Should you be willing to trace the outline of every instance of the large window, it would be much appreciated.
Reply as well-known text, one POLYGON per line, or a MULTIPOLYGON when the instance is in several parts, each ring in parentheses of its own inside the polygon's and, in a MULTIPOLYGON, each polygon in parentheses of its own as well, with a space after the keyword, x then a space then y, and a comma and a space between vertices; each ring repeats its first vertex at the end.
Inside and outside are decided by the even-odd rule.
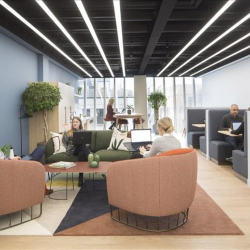
MULTIPOLYGON (((149 104, 148 102, 147 112, 148 110, 148 127, 151 128, 152 128, 152 127, 154 123, 154 111, 150 105, 149 104)), ((147 80, 147 95, 148 95, 153 92, 154 92, 154 79, 149 77, 150 78, 145 79, 147 80)))
POLYGON ((94 88, 95 90, 94 85, 94 79, 90 78, 86 79, 86 113, 85 115, 89 117, 89 116, 94 117, 94 88))
POLYGON ((166 77, 165 80, 165 94, 167 98, 166 112, 166 116, 171 118, 174 124, 174 121, 174 89, 174 85, 173 78, 171 77, 166 77))
POLYGON ((194 107, 194 93, 193 89, 194 91, 193 84, 193 78, 191 77, 185 77, 185 89, 186 99, 185 97, 186 101, 186 107, 194 107))
POLYGON ((134 78, 125 78, 126 95, 126 105, 132 105, 133 107, 133 111, 134 109, 134 78))
POLYGON ((195 78, 195 87, 196 103, 196 107, 201 107, 202 105, 202 78, 195 78))
MULTIPOLYGON (((163 93, 164 93, 163 77, 156 77, 155 80, 155 91, 159 91, 163 93)), ((163 117, 164 117, 164 107, 162 107, 164 106, 160 107, 159 112, 159 119, 163 117)))
POLYGON ((96 124, 97 126, 101 126, 103 125, 104 109, 104 96, 105 92, 104 87, 104 79, 102 78, 96 78, 96 124))
POLYGON ((116 78, 115 81, 116 96, 115 103, 115 107, 117 112, 121 112, 125 107, 124 88, 124 78, 116 78))
POLYGON ((177 123, 175 127, 177 133, 182 133, 184 126, 184 89, 184 85, 183 78, 179 77, 177 77, 175 78, 176 90, 176 123, 177 123))

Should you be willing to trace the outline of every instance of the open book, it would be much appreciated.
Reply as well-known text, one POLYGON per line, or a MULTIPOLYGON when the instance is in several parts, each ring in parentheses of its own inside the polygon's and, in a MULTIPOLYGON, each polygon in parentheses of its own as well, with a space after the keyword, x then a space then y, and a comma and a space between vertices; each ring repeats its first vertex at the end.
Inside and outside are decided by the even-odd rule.
POLYGON ((75 166, 76 164, 73 162, 68 162, 60 161, 49 165, 49 167, 53 168, 64 169, 68 169, 75 166))

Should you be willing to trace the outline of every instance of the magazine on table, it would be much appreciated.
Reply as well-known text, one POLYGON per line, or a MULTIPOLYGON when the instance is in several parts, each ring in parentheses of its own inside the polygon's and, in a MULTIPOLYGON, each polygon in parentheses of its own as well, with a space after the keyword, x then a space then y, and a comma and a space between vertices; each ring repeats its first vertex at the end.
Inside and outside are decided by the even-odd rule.
POLYGON ((73 162, 68 162, 60 161, 49 165, 49 167, 53 168, 64 169, 68 169, 75 166, 76 164, 73 162))

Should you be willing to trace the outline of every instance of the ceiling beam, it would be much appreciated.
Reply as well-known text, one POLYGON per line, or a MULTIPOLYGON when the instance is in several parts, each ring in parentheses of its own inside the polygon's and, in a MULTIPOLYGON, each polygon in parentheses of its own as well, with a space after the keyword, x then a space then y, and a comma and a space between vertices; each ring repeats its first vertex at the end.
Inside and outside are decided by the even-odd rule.
POLYGON ((141 63, 140 68, 138 74, 143 74, 152 54, 153 54, 154 50, 165 27, 174 8, 176 4, 177 0, 162 0, 162 1, 156 20, 150 37, 144 56, 141 63))

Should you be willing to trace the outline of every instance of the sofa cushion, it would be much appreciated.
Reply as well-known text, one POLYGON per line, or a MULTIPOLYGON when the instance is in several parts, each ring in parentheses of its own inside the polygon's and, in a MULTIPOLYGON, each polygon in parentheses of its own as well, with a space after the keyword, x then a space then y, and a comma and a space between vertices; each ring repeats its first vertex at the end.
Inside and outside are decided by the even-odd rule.
POLYGON ((240 150, 234 150, 232 151, 233 161, 233 167, 234 171, 243 176, 246 178, 248 178, 248 161, 247 157, 244 156, 244 152, 240 150))
POLYGON ((131 153, 127 151, 115 150, 100 150, 96 152, 95 155, 99 155, 100 159, 100 161, 108 161, 113 162, 122 160, 126 160, 131 158, 131 153))
POLYGON ((94 148, 90 147, 90 149, 92 152, 96 152, 103 149, 107 149, 109 146, 113 131, 112 130, 109 130, 105 131, 96 131, 95 134, 96 132, 95 141, 95 146, 94 148))
POLYGON ((232 152, 233 148, 230 144, 224 141, 211 141, 209 145, 209 151, 210 157, 211 157, 220 163, 221 162, 225 162, 226 160, 226 158, 228 158, 232 156, 232 152))
POLYGON ((47 158, 46 157, 46 161, 47 165, 49 163, 54 163, 60 161, 72 162, 76 162, 78 161, 78 157, 76 156, 70 156, 64 153, 60 153, 52 155, 47 158))
POLYGON ((206 154, 206 137, 204 136, 200 136, 199 138, 200 146, 200 150, 204 153, 206 154))
POLYGON ((106 149, 111 150, 119 150, 128 151, 128 149, 124 146, 124 142, 131 142, 131 139, 129 138, 127 138, 127 132, 121 132, 115 128, 114 128, 112 136, 109 147, 106 149))
POLYGON ((198 131, 200 132, 196 131, 195 132, 191 131, 193 132, 188 132, 188 146, 190 145, 194 147, 195 148, 200 148, 199 138, 200 136, 204 136, 205 134, 205 132, 203 131, 198 131))
POLYGON ((156 157, 163 156, 167 156, 176 155, 189 153, 195 150, 191 148, 178 148, 180 149, 176 149, 164 152, 158 155, 156 155, 156 157))
POLYGON ((66 152, 66 149, 62 142, 63 134, 56 133, 54 132, 50 132, 51 136, 52 140, 53 138, 54 150, 54 154, 65 152, 66 152))

